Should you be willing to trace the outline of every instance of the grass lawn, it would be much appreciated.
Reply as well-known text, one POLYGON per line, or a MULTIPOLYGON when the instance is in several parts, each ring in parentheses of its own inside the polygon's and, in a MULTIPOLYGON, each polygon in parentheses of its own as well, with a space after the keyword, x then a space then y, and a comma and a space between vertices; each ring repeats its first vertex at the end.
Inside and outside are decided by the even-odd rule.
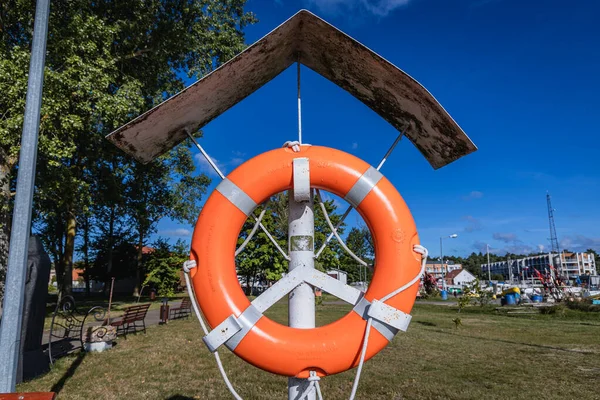
MULTIPOLYGON (((390 345, 365 365, 357 399, 590 399, 600 399, 600 314, 567 310, 564 314, 515 316, 498 314, 491 308, 470 307, 458 315, 453 307, 417 304, 413 311, 413 319, 408 333, 400 333, 390 345), (456 328, 453 321, 459 315, 463 325, 456 328)), ((231 399, 219 374, 213 358, 204 346, 197 320, 193 319, 173 321, 167 325, 150 327, 147 334, 133 335, 121 340, 114 349, 103 353, 75 355, 58 361, 53 370, 41 378, 17 386, 19 391, 59 391, 59 399, 231 399)), ((224 364, 235 387, 244 399, 287 399, 286 378, 270 374, 249 366, 225 349, 221 352, 224 364)), ((321 386, 325 400, 348 399, 355 371, 351 371, 322 379, 321 386)), ((317 322, 321 325, 338 318, 349 310, 347 305, 328 304, 318 307, 317 322)), ((270 310, 269 317, 282 322, 287 321, 286 304, 281 302, 270 310)))

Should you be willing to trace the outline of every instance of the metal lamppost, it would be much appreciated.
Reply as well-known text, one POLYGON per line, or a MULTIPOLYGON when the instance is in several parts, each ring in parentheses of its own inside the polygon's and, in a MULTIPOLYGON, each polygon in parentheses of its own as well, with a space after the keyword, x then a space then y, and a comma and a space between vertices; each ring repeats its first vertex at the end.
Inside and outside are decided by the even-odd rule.
POLYGON ((28 248, 31 226, 31 220, 38 142, 39 125, 45 62, 50 0, 38 0, 36 7, 26 102, 20 152, 15 202, 12 223, 6 279, 6 290, 4 298, 2 322, 0 326, 0 393, 9 393, 15 391, 20 349, 20 342, 27 264, 28 248))
POLYGON ((488 283, 491 282, 491 273, 490 268, 491 268, 490 264, 489 249, 489 244, 486 244, 487 256, 488 275, 488 283))
POLYGON ((459 236, 456 234, 452 234, 446 237, 440 237, 440 256, 442 272, 442 286, 445 291, 446 287, 445 277, 444 270, 443 248, 442 245, 443 239, 450 238, 456 238, 459 236))

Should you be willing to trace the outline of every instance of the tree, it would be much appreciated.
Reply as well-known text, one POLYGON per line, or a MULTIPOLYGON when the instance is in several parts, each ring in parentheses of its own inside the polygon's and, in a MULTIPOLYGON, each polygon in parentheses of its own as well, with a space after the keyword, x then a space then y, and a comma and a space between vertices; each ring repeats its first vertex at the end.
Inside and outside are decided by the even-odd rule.
POLYGON ((169 245, 167 240, 160 238, 151 246, 155 249, 149 256, 146 262, 147 273, 144 284, 151 286, 156 289, 159 296, 164 297, 168 297, 173 296, 180 285, 180 278, 181 268, 183 264, 188 258, 188 247, 184 242, 180 240, 173 246, 169 245))
MULTIPOLYGON (((243 251, 236 258, 236 263, 238 274, 243 277, 243 281, 247 287, 247 294, 251 293, 252 288, 258 281, 270 282, 278 280, 288 268, 288 263, 279 252, 271 241, 263 231, 259 229, 248 243, 243 251)), ((283 249, 287 249, 288 235, 288 192, 274 195, 265 203, 261 205, 253 212, 257 216, 265 209, 265 214, 262 220, 263 224, 283 249)), ((331 268, 339 268, 339 246, 334 239, 315 262, 315 267, 322 271, 331 268)), ((328 225, 315 197, 314 215, 315 221, 315 252, 331 231, 328 225)), ((248 218, 245 223, 238 239, 238 247, 245 241, 255 224, 254 218, 248 218)), ((324 202, 325 207, 334 226, 342 216, 336 212, 336 206, 332 199, 324 202)), ((343 223, 339 231, 343 232, 343 223)))
MULTIPOLYGON (((341 248, 335 236, 328 244, 315 262, 315 268, 321 271, 325 271, 329 269, 340 269, 341 265, 339 256, 343 250, 341 248)), ((314 211, 315 229, 314 236, 315 252, 319 249, 331 232, 331 229, 327 223, 325 217, 316 197, 314 199, 314 211)), ((324 200, 323 204, 331 222, 334 228, 341 218, 341 214, 337 213, 337 207, 334 200, 324 200)), ((340 236, 344 234, 345 222, 336 230, 340 236)))
POLYGON ((136 231, 138 255, 136 263, 136 284, 134 295, 139 291, 143 273, 143 248, 149 236, 153 232, 158 221, 164 217, 169 217, 175 220, 194 224, 201 209, 199 201, 206 192, 206 188, 210 184, 210 180, 205 174, 192 175, 195 169, 193 158, 188 147, 181 145, 153 162, 146 165, 134 162, 130 166, 130 171, 125 183, 125 203, 131 223, 136 231))
MULTIPOLYGON (((374 259, 374 249, 372 237, 369 230, 365 225, 358 227, 353 227, 348 234, 346 238, 346 245, 355 255, 372 266, 374 259)), ((351 282, 364 281, 368 281, 372 272, 369 268, 364 268, 348 254, 342 248, 340 251, 340 268, 348 273, 348 277, 351 282)))
MULTIPOLYGON (((258 282, 263 281, 270 282, 280 279, 283 272, 287 271, 288 263, 280 253, 265 233, 259 228, 243 250, 236 258, 237 273, 243 277, 246 288, 246 294, 250 294, 258 282)), ((287 224, 284 225, 283 217, 287 218, 287 198, 282 194, 277 194, 265 203, 261 205, 254 211, 254 216, 266 211, 261 221, 264 227, 271 233, 281 247, 285 250, 287 242, 287 224)), ((256 221, 252 218, 248 218, 245 223, 238 239, 238 247, 244 242, 253 229, 256 221)))
MULTIPOLYGON (((41 113, 36 205, 39 230, 54 237, 48 239, 57 270, 63 277, 63 290, 70 291, 70 277, 79 217, 92 202, 88 170, 95 167, 111 151, 103 136, 122 124, 183 88, 183 76, 200 77, 241 51, 244 46, 243 28, 256 21, 253 15, 244 11, 245 0, 177 0, 121 1, 53 0, 50 15, 43 99, 41 113)), ((11 182, 14 182, 24 106, 29 55, 33 29, 34 1, 7 0, 0 3, 0 163, 0 258, 8 246, 10 215, 11 182)), ((4 259, 0 259, 0 265, 5 265, 4 259)))

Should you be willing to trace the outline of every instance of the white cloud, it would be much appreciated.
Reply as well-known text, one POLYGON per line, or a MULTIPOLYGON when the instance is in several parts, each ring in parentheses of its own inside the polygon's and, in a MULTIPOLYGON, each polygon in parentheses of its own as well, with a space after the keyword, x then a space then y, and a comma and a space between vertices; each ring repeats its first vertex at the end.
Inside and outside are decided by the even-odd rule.
POLYGON ((406 5, 412 0, 306 0, 310 5, 314 5, 321 11, 327 14, 338 14, 345 13, 349 11, 363 12, 367 12, 375 16, 382 17, 386 16, 398 8, 406 5))
MULTIPOLYGON (((236 167, 246 161, 245 153, 237 151, 232 151, 232 155, 227 162, 222 162, 215 158, 211 157, 212 160, 217 166, 225 176, 228 172, 228 169, 232 167, 236 167)), ((195 155, 195 159, 199 167, 200 171, 204 172, 210 176, 216 177, 218 175, 203 155, 200 153, 195 155)))
MULTIPOLYGON (((199 166, 200 171, 205 173, 210 176, 219 176, 216 172, 205 157, 200 153, 195 155, 195 159, 199 166)), ((221 164, 215 157, 211 157, 212 160, 221 171, 222 173, 226 174, 225 165, 221 164)))
POLYGON ((177 229, 165 230, 159 231, 159 235, 171 236, 180 237, 188 237, 192 235, 192 231, 188 229, 183 228, 179 228, 177 229))
POLYGON ((477 191, 472 191, 466 196, 462 196, 463 200, 466 200, 479 199, 483 197, 483 192, 477 191))
POLYGON ((512 233, 494 233, 493 235, 493 239, 501 241, 505 243, 515 243, 515 244, 520 242, 516 234, 512 233))
POLYGON ((321 190, 321 194, 323 202, 333 200, 333 203, 336 208, 336 212, 338 213, 342 213, 349 205, 349 204, 339 197, 329 192, 328 192, 321 190))
POLYGON ((233 157, 229 162, 229 164, 233 166, 237 166, 241 164, 245 161, 245 159, 240 157, 233 157))
POLYGON ((544 252, 545 246, 542 244, 540 244, 536 247, 538 247, 538 251, 541 253, 542 252, 544 252))
POLYGON ((561 249, 566 249, 572 251, 579 252, 583 252, 590 248, 600 252, 600 237, 592 238, 594 237, 587 237, 583 235, 575 235, 573 236, 566 236, 561 239, 559 245, 561 249))
POLYGON ((476 218, 470 215, 468 215, 463 217, 464 220, 468 221, 468 222, 467 226, 463 230, 467 232, 472 232, 481 230, 482 229, 482 225, 480 221, 476 218))

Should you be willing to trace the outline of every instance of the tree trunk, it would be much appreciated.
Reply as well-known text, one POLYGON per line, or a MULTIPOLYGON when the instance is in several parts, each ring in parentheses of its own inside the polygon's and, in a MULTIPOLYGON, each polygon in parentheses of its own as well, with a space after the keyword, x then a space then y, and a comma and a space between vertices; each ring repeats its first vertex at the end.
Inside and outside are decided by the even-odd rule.
POLYGON ((113 260, 114 240, 115 211, 115 206, 111 205, 110 215, 109 220, 109 230, 107 244, 107 255, 106 278, 104 286, 104 293, 106 294, 109 289, 111 281, 112 275, 113 260))
POLYGON ((69 212, 67 218, 67 228, 65 244, 65 251, 63 259, 63 284, 62 289, 63 295, 72 295, 72 280, 73 260, 75 241, 77 222, 75 216, 72 212, 69 212))
POLYGON ((142 270, 143 248, 143 238, 142 229, 140 226, 140 231, 139 236, 137 252, 136 278, 134 291, 133 296, 138 296, 140 292, 141 280, 142 270))
POLYGON ((84 241, 83 245, 84 265, 84 276, 86 288, 86 297, 90 297, 90 274, 89 267, 90 269, 89 260, 89 218, 87 215, 84 220, 84 233, 83 237, 84 241))
POLYGON ((10 167, 7 165, 0 165, 0 308, 1 310, 4 291, 4 287, 8 257, 9 242, 10 234, 10 224, 11 220, 10 213, 11 213, 10 206, 10 167))

